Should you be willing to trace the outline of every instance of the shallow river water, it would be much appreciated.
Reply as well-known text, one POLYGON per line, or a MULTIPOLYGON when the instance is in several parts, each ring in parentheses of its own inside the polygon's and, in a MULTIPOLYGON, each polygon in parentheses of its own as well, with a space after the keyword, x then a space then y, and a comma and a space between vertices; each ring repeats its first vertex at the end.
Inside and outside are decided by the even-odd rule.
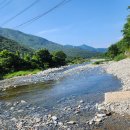
POLYGON ((121 85, 120 81, 115 77, 102 71, 100 68, 96 68, 96 69, 89 70, 74 74, 73 73, 70 75, 69 76, 57 81, 49 81, 45 83, 38 84, 25 86, 22 86, 18 88, 8 90, 2 93, 0 99, 3 100, 12 102, 17 101, 24 100, 32 104, 35 104, 40 106, 44 106, 48 108, 55 106, 56 106, 59 101, 61 104, 63 100, 63 102, 68 99, 74 97, 75 99, 78 98, 85 96, 86 98, 86 96, 89 97, 84 100, 89 103, 91 102, 91 101, 96 103, 98 101, 98 97, 99 98, 103 96, 105 92, 112 91, 119 89, 120 89, 121 85), (94 97, 96 97, 97 98, 97 101, 95 101, 94 97))
MULTIPOLYGON (((85 127, 85 122, 86 122, 93 117, 96 111, 95 107, 96 103, 101 103, 104 99, 104 93, 107 92, 111 91, 115 91, 121 88, 121 82, 115 77, 111 75, 106 73, 100 68, 95 68, 93 69, 87 70, 75 73, 72 72, 69 76, 68 74, 68 76, 56 81, 49 81, 45 83, 30 85, 26 86, 22 86, 18 88, 14 88, 0 93, 0 101, 2 105, 1 104, 0 116, 3 116, 7 111, 7 116, 3 117, 3 121, 7 119, 7 123, 6 121, 5 125, 12 127, 10 123, 11 123, 10 120, 15 117, 15 118, 29 116, 31 117, 36 116, 44 116, 49 114, 57 116, 59 121, 64 122, 62 123, 72 120, 79 122, 79 126, 78 126, 73 129, 78 129, 85 127), (19 101, 23 100, 27 102, 25 105, 21 105, 17 102, 21 102, 19 101), (80 105, 80 112, 76 114, 76 110, 79 105, 80 105), (10 103, 12 105, 6 105, 10 103), (14 108, 11 107, 13 106, 14 108), (12 108, 13 110, 10 109, 12 108)), ((48 129, 52 129, 53 126, 48 126, 48 129)))

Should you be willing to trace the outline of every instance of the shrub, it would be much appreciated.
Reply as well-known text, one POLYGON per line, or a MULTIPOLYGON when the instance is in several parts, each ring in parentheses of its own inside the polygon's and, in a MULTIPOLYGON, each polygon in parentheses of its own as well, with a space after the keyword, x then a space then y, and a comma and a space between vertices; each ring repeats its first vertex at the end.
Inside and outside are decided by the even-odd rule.
POLYGON ((121 54, 117 56, 114 58, 115 61, 119 61, 125 59, 127 57, 123 54, 121 54))

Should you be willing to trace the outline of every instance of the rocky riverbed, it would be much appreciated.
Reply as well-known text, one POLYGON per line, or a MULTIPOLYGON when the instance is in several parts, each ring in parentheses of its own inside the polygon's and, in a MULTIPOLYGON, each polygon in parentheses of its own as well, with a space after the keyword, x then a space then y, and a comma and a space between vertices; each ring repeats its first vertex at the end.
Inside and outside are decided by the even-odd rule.
POLYGON ((66 76, 69 75, 71 75, 71 73, 80 73, 82 71, 94 68, 96 66, 94 66, 90 64, 83 64, 85 65, 81 65, 73 67, 69 66, 65 66, 58 68, 54 68, 42 71, 36 74, 24 76, 20 76, 9 79, 1 80, 0 83, 0 90, 3 91, 9 88, 15 88, 19 86, 33 84, 40 83, 53 80, 57 80, 61 79, 66 76))
POLYGON ((109 62, 102 65, 101 65, 104 70, 108 73, 112 74, 117 77, 117 78, 121 80, 122 85, 122 89, 119 91, 123 91, 122 93, 117 91, 116 93, 108 93, 108 95, 111 95, 106 97, 107 98, 106 101, 103 102, 100 107, 109 111, 112 111, 117 113, 121 115, 130 115, 130 100, 129 96, 130 86, 130 60, 129 58, 116 62, 109 62), (107 102, 107 100, 111 101, 112 102, 107 102), (116 99, 116 101, 113 100, 116 99), (126 95, 125 93, 126 90, 126 95))
POLYGON ((130 58, 129 58, 116 62, 109 62, 102 65, 101 65, 104 70, 108 73, 112 74, 118 77, 118 79, 120 79, 122 83, 122 89, 123 91, 127 91, 130 90, 130 58))
MULTIPOLYGON (((104 99, 104 92, 113 91, 119 90, 120 88, 116 78, 106 74, 105 71, 106 71, 117 76, 121 74, 121 72, 114 71, 114 66, 117 70, 117 65, 119 62, 121 66, 122 63, 127 64, 125 63, 129 61, 121 61, 116 63, 114 62, 110 62, 106 64, 100 65, 96 65, 86 64, 73 67, 69 66, 58 68, 50 69, 39 73, 35 75, 31 75, 20 77, 13 78, 8 80, 0 81, 1 94, 0 95, 0 129, 5 130, 5 129, 24 130, 58 130, 56 129, 63 130, 87 130, 85 129, 92 130, 129 130, 130 126, 130 118, 125 115, 120 116, 112 113, 110 109, 108 109, 101 103, 104 99), (37 83, 41 82, 43 84, 49 81, 57 81, 57 82, 65 85, 65 88, 58 84, 59 87, 55 86, 53 82, 52 84, 55 90, 51 89, 54 94, 49 100, 46 95, 42 98, 42 93, 44 96, 44 92, 41 87, 37 88, 40 90, 34 89, 32 92, 32 88, 28 87, 29 84, 34 84, 30 86, 37 86, 37 83), (69 92, 72 92, 63 97, 65 93, 61 93, 63 98, 54 97, 55 95, 60 94, 61 90, 63 91, 64 89, 69 92), (91 83, 90 88, 81 90, 89 83, 91 83), (48 104, 40 105, 44 102, 48 102, 50 100, 50 104, 56 103, 48 106, 48 104), (41 94, 38 99, 37 98, 36 94, 41 94), (80 87, 82 87, 76 91, 74 90, 80 87), (26 87, 27 91, 23 91, 26 87), (95 86, 93 91, 92 86, 95 86), (67 80, 63 80, 67 77, 67 80), (61 88, 59 92, 58 88, 61 88), (20 89, 18 91, 17 87, 20 89), (79 83, 77 82, 79 79, 79 83), (117 84, 117 88, 115 87, 117 84)), ((107 104, 108 107, 114 108, 115 104, 107 104)), ((121 104, 116 104, 118 107, 121 104)), ((125 80, 129 80, 126 77, 125 80)), ((127 85, 130 83, 127 81, 127 85)), ((125 76, 127 77, 128 73, 125 76)), ((129 105, 129 102, 126 103, 129 105)))

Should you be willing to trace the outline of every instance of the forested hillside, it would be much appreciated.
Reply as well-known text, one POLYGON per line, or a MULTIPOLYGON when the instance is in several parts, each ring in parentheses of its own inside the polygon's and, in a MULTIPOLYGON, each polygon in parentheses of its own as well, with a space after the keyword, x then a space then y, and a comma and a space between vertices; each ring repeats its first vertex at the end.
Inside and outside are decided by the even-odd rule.
POLYGON ((20 44, 24 45, 36 50, 43 48, 45 48, 49 50, 50 52, 57 51, 62 51, 68 55, 66 56, 75 57, 81 57, 86 58, 97 57, 101 55, 100 50, 99 52, 97 51, 91 51, 90 47, 87 49, 83 49, 79 47, 68 46, 64 46, 53 42, 49 41, 46 39, 32 35, 26 34, 22 32, 10 29, 0 28, 0 35, 7 38, 11 39, 19 43, 20 44))
MULTIPOLYGON (((112 45, 108 48, 107 56, 111 57, 109 58, 114 58, 118 60, 118 59, 122 59, 126 57, 126 56, 130 56, 130 15, 128 15, 127 20, 127 21, 124 25, 122 32, 123 34, 123 38, 119 41, 116 43, 112 45)), ((130 10, 130 7, 128 7, 128 10, 130 10)))
POLYGON ((29 48, 22 45, 21 45, 13 40, 11 40, 7 38, 0 36, 0 51, 5 50, 7 50, 16 53, 14 52, 18 51, 22 54, 27 53, 32 53, 33 51, 33 50, 29 48))

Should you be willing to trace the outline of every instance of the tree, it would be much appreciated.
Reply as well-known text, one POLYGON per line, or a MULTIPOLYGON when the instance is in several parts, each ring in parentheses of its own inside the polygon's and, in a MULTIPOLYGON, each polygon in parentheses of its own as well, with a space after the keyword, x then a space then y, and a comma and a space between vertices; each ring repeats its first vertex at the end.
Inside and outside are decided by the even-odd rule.
POLYGON ((7 51, 8 50, 4 50, 0 52, 0 64, 3 68, 5 72, 8 71, 10 71, 19 70, 20 68, 21 59, 16 55, 11 52, 7 51))
MULTIPOLYGON (((124 27, 122 31, 123 33, 123 38, 118 42, 115 44, 110 46, 108 49, 107 55, 112 58, 113 58, 118 55, 124 55, 127 50, 129 50, 130 46, 130 15, 128 15, 126 25, 125 23, 124 27)), ((128 6, 128 11, 130 8, 130 6, 128 6)))
POLYGON ((51 66, 52 61, 52 57, 48 50, 46 49, 42 49, 38 51, 37 51, 34 57, 34 58, 37 63, 38 65, 39 63, 39 67, 43 68, 47 68, 51 66))
POLYGON ((130 14, 127 19, 127 22, 124 26, 123 30, 122 30, 124 37, 125 40, 126 38, 126 42, 127 40, 130 44, 130 14))
POLYGON ((3 70, 4 73, 16 71, 22 70, 29 69, 33 68, 30 62, 26 61, 20 57, 20 56, 6 50, 4 50, 0 52, 0 64, 1 68, 0 69, 3 70))
POLYGON ((66 63, 66 58, 67 58, 66 54, 62 51, 56 51, 58 52, 53 52, 53 54, 51 55, 53 55, 52 59, 54 63, 55 66, 59 66, 67 64, 66 63))
POLYGON ((111 45, 108 49, 107 55, 111 58, 113 58, 119 54, 119 50, 117 46, 117 44, 112 44, 114 45, 111 45))

